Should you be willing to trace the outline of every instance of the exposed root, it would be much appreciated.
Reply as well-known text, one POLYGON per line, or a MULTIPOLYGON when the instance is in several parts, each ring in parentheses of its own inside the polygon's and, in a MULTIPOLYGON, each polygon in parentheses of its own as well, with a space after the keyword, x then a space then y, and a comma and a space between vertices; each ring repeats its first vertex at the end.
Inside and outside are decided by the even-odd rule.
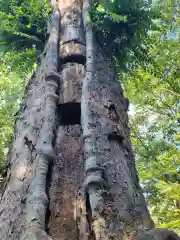
POLYGON ((129 240, 180 240, 180 237, 175 233, 166 229, 151 229, 149 230, 141 230, 135 233, 131 236, 129 240))

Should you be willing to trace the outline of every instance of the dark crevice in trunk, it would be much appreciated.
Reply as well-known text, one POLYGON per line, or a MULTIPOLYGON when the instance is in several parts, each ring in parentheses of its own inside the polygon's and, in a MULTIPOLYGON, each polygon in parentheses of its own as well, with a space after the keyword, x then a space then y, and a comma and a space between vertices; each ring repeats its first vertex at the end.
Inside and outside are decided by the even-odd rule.
POLYGON ((48 205, 46 210, 45 223, 45 230, 47 233, 48 235, 49 231, 48 225, 51 214, 49 206, 51 196, 49 195, 49 191, 51 184, 52 168, 52 161, 49 165, 49 168, 47 176, 46 185, 46 192, 48 199, 48 205))
POLYGON ((123 139, 124 141, 124 136, 121 135, 114 131, 114 132, 108 134, 108 140, 111 141, 117 141, 119 144, 122 143, 123 139))
MULTIPOLYGON (((60 74, 62 67, 62 59, 60 58, 58 58, 58 64, 57 69, 57 73, 60 74)), ((58 94, 60 92, 60 88, 58 88, 58 94)))
POLYGON ((78 44, 85 46, 85 43, 77 39, 71 40, 73 39, 67 41, 63 41, 65 42, 61 43, 60 47, 61 46, 69 43, 78 44))
MULTIPOLYGON (((45 231, 46 231, 48 235, 49 233, 49 228, 48 226, 51 215, 50 206, 50 200, 51 198, 49 190, 51 186, 52 181, 53 167, 53 162, 52 160, 49 164, 48 169, 48 171, 46 179, 46 192, 48 200, 48 203, 46 211, 45 222, 45 231)), ((54 136, 52 140, 52 146, 54 150, 55 147, 56 140, 57 134, 56 136, 56 132, 54 129, 54 136)))
POLYGON ((65 63, 71 62, 80 64, 85 65, 86 63, 86 57, 80 54, 72 54, 70 55, 60 59, 60 62, 63 64, 67 64, 65 63))
POLYGON ((74 125, 79 124, 80 126, 81 114, 81 107, 80 103, 74 102, 68 102, 70 103, 59 104, 58 107, 59 122, 60 126, 67 125, 74 125))
POLYGON ((89 230, 89 239, 92 240, 96 240, 93 230, 92 225, 92 214, 90 202, 89 198, 89 194, 87 193, 85 194, 86 198, 85 201, 86 199, 86 217, 89 230))

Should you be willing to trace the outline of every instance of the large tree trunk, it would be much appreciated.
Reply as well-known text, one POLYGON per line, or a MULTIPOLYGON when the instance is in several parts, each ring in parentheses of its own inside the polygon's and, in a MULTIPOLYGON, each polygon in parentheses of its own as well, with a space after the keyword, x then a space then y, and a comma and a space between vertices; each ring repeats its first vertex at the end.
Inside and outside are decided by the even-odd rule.
POLYGON ((13 145, 10 153, 6 187, 0 204, 0 240, 33 239, 77 240, 124 239, 135 239, 139 240, 152 239, 179 239, 177 235, 166 230, 156 230, 148 212, 141 188, 140 188, 131 147, 128 124, 127 105, 120 85, 115 76, 109 60, 104 55, 94 38, 88 15, 89 5, 88 1, 76 0, 59 0, 53 4, 53 8, 50 37, 46 46, 46 54, 40 65, 36 75, 29 81, 19 115, 16 121, 13 145))

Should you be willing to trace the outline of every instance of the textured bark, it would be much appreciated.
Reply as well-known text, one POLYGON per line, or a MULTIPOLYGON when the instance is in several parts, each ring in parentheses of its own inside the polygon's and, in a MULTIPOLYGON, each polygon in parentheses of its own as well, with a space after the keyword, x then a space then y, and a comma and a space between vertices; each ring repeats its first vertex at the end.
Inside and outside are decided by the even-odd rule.
POLYGON ((152 228, 153 224, 149 216, 143 196, 142 192, 139 186, 129 138, 129 131, 127 127, 127 114, 124 108, 124 100, 122 91, 115 78, 110 67, 110 63, 106 60, 95 42, 89 19, 87 15, 88 9, 88 1, 84 7, 84 18, 86 22, 86 55, 87 53, 86 77, 83 83, 82 102, 82 120, 83 134, 85 139, 86 173, 85 187, 86 187, 90 203, 92 218, 93 229, 95 234, 96 239, 122 239, 124 231, 129 234, 134 228, 138 229, 143 228, 152 228))
POLYGON ((89 9, 89 0, 59 0, 52 3, 54 9, 51 24, 51 33, 45 49, 46 54, 35 76, 29 81, 19 115, 16 121, 13 145, 10 154, 6 188, 1 200, 0 211, 0 240, 37 239, 72 240, 98 240, 103 239, 110 240, 114 239, 147 240, 174 240, 179 239, 176 234, 165 229, 160 230, 156 229, 149 215, 143 195, 140 187, 131 146, 128 124, 127 107, 121 87, 111 67, 111 60, 104 56, 94 37, 88 13, 89 9))
MULTIPOLYGON (((51 185, 49 190, 50 202, 50 217, 48 227, 50 235, 55 239, 79 239, 79 231, 77 219, 78 206, 79 202, 79 192, 83 180, 84 170, 83 147, 81 135, 82 133, 81 126, 76 124, 72 125, 62 125, 60 120, 60 125, 57 130, 57 135, 55 145, 56 157, 53 162, 51 185)), ((60 68, 61 82, 61 88, 59 101, 60 105, 66 104, 67 110, 63 113, 59 112, 60 118, 64 116, 60 114, 67 114, 71 110, 68 104, 79 103, 79 109, 80 106, 82 82, 85 75, 84 58, 85 60, 85 42, 84 31, 82 23, 82 16, 81 11, 82 5, 81 1, 67 1, 59 1, 61 17, 60 49, 61 66, 60 68)))
POLYGON ((53 132, 55 119, 55 103, 58 98, 56 91, 58 87, 58 83, 60 79, 57 73, 58 63, 59 16, 59 11, 55 9, 52 14, 51 23, 52 26, 50 36, 46 46, 46 55, 41 64, 36 76, 29 81, 21 110, 20 116, 16 119, 14 140, 9 163, 10 167, 8 173, 7 186, 2 198, 0 208, 0 236, 2 240, 19 239, 49 239, 43 231, 45 228, 45 221, 46 209, 48 201, 46 194, 46 176, 50 159, 53 157, 52 140, 54 136, 53 132))

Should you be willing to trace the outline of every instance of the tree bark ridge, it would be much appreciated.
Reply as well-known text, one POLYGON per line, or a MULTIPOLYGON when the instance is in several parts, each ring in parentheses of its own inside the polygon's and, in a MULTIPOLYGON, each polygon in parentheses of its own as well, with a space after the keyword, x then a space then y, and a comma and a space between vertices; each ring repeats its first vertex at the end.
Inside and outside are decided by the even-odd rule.
POLYGON ((58 54, 59 32, 59 23, 60 25, 59 11, 56 9, 54 9, 51 18, 51 31, 47 46, 47 52, 45 58, 45 66, 43 79, 45 82, 44 103, 43 120, 39 138, 36 147, 36 157, 33 163, 32 181, 29 187, 29 191, 27 195, 25 209, 26 228, 22 235, 21 239, 40 239, 37 236, 37 232, 45 230, 45 225, 46 213, 48 202, 46 191, 46 180, 50 162, 54 158, 55 154, 52 146, 52 142, 54 137, 55 125, 55 116, 56 105, 59 97, 57 94, 60 78, 57 73, 58 67, 58 54))

